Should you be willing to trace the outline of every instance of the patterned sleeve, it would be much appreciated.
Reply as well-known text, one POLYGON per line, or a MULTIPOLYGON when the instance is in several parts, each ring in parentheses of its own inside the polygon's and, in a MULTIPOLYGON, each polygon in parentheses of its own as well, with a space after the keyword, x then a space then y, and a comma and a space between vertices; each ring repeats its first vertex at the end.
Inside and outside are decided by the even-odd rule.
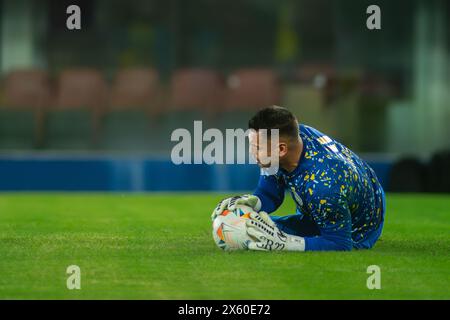
POLYGON ((261 210, 270 213, 274 212, 282 203, 284 199, 285 193, 284 186, 283 184, 276 175, 260 175, 258 185, 254 193, 261 200, 262 206, 261 210))
POLYGON ((321 235, 317 237, 305 237, 305 247, 307 251, 338 250, 352 250, 352 245, 351 230, 352 226, 351 215, 347 199, 347 190, 350 186, 349 173, 337 164, 331 167, 327 167, 312 174, 308 178, 309 180, 306 186, 306 198, 310 213, 320 230, 321 235))

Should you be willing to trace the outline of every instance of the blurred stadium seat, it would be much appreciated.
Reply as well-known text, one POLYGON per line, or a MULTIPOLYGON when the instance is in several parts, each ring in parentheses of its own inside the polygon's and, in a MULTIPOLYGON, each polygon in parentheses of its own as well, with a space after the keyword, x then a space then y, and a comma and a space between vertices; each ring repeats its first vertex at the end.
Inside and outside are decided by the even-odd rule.
POLYGON ((154 145, 160 151, 163 147, 167 148, 167 143, 164 143, 170 136, 173 131, 178 128, 186 128, 190 130, 193 128, 193 121, 198 120, 202 120, 204 128, 215 126, 213 122, 214 116, 221 107, 223 103, 224 83, 220 74, 213 70, 198 68, 192 68, 190 69, 181 69, 174 72, 168 92, 168 96, 165 102, 165 107, 162 109, 157 128, 161 135, 154 145))
POLYGON ((175 72, 172 79, 171 86, 171 90, 169 104, 170 111, 199 110, 206 113, 214 111, 221 108, 223 102, 224 84, 219 74, 213 70, 203 69, 183 69, 175 72))
POLYGON ((221 111, 217 125, 220 129, 231 128, 247 128, 248 119, 259 109, 267 106, 279 104, 281 99, 281 89, 279 85, 277 74, 272 69, 258 68, 246 68, 237 70, 230 74, 227 79, 227 89, 224 96, 224 106, 221 111))
POLYGON ((273 70, 267 69, 242 69, 236 71, 228 77, 228 88, 226 96, 226 101, 225 105, 227 110, 253 110, 280 103, 280 94, 281 94, 277 76, 273 70))
POLYGON ((78 68, 76 69, 68 69, 62 72, 58 80, 57 87, 57 93, 55 99, 55 104, 48 108, 46 114, 46 147, 52 149, 89 149, 93 147, 97 139, 99 114, 105 109, 108 89, 104 79, 100 72, 93 69, 78 68))
POLYGON ((158 91, 160 87, 159 82, 159 75, 154 69, 136 68, 131 68, 118 71, 109 95, 109 110, 127 110, 136 108, 141 109, 156 108, 157 106, 158 91))
POLYGON ((142 149, 149 148, 149 139, 151 135, 151 117, 161 110, 161 98, 159 76, 155 70, 142 68, 131 68, 118 71, 110 92, 108 106, 101 118, 101 124, 99 144, 100 148, 105 149, 142 149))
POLYGON ((4 85, 3 89, 5 97, 4 105, 0 109, 0 149, 28 149, 42 146, 43 108, 50 103, 50 87, 49 78, 46 72, 41 70, 29 70, 17 70, 8 74, 4 80, 4 85))

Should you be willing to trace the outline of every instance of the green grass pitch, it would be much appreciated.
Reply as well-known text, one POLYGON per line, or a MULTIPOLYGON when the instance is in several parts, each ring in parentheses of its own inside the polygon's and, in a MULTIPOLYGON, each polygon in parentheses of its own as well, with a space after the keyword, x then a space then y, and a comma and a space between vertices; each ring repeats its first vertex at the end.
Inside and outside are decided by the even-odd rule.
MULTIPOLYGON (((385 228, 381 239, 372 250, 344 252, 272 253, 247 251, 226 253, 216 247, 211 236, 210 211, 225 194, 145 194, 139 195, 123 194, 23 194, 5 193, 0 195, 0 299, 450 299, 450 197, 426 195, 389 195, 387 199, 387 212, 385 228), (77 264, 81 269, 81 290, 68 290, 66 286, 66 267, 77 264), (374 264, 381 268, 381 290, 369 290, 366 286, 368 266, 374 264)), ((278 212, 288 214, 294 211, 292 200, 288 199, 278 212)))

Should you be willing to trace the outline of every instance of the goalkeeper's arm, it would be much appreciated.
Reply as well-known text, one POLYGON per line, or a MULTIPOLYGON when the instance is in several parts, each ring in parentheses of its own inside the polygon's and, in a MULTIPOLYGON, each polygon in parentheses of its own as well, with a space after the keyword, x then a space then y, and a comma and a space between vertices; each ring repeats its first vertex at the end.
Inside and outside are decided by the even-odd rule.
POLYGON ((276 176, 272 175, 269 176, 265 175, 261 175, 256 189, 253 194, 258 197, 261 202, 261 206, 260 210, 264 211, 270 214, 278 209, 282 203, 284 199, 285 193, 284 185, 279 181, 278 181, 276 176))

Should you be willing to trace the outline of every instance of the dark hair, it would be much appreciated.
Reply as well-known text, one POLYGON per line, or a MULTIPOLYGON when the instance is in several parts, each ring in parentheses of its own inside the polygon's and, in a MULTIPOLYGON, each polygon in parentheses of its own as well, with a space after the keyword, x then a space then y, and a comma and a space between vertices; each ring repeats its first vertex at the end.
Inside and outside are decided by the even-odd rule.
POLYGON ((257 131, 261 129, 267 129, 270 135, 270 129, 279 129, 279 136, 286 136, 290 138, 297 138, 299 134, 299 130, 297 120, 295 116, 287 109, 282 107, 276 106, 271 106, 260 110, 249 120, 248 125, 249 129, 252 129, 257 131))

